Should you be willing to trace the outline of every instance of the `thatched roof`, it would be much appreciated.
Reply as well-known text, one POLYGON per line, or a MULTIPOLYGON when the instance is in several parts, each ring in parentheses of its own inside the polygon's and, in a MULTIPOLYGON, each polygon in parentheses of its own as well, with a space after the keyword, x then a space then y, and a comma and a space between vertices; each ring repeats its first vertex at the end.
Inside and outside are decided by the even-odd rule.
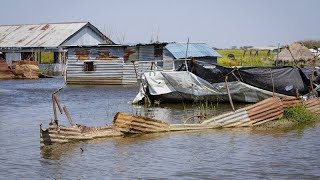
MULTIPOLYGON (((307 61, 314 58, 314 54, 306 47, 298 43, 294 43, 288 46, 288 47, 283 49, 278 55, 278 60, 287 61, 294 61, 294 60, 298 61, 303 60, 303 61, 307 61)), ((275 56, 274 58, 275 62, 277 60, 277 56, 275 56)))

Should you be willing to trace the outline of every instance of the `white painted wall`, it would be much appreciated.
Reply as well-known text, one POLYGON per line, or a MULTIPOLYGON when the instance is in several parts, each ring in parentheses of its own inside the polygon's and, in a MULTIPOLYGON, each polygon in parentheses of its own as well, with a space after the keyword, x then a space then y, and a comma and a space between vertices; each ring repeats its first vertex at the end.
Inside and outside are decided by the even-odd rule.
POLYGON ((96 45, 104 43, 104 40, 91 29, 88 27, 86 27, 81 30, 81 31, 77 33, 70 39, 61 45, 64 46, 71 46, 88 45, 96 45))

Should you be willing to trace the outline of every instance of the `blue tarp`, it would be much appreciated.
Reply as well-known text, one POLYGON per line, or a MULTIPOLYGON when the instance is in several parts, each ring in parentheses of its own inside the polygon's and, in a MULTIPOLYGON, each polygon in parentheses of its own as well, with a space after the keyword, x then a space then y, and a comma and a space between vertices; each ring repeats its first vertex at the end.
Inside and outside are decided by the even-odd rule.
POLYGON ((221 55, 212 48, 210 47, 205 43, 190 43, 187 45, 187 43, 170 43, 164 47, 177 59, 186 58, 186 56, 187 46, 188 46, 187 58, 194 57, 211 57, 209 56, 217 57, 221 57, 221 55))

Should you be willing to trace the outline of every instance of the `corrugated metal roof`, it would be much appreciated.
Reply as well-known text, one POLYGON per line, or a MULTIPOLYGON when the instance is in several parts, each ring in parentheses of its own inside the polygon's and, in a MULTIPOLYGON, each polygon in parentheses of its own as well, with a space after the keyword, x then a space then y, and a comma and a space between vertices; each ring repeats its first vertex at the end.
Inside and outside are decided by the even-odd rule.
POLYGON ((14 25, 0 25, 0 47, 56 47, 60 45, 78 31, 85 26, 88 25, 93 26, 88 22, 71 22, 69 23, 58 23, 36 24, 14 25))
MULTIPOLYGON (((213 49, 209 47, 206 43, 189 43, 188 46, 188 51, 187 56, 190 57, 204 57, 208 56, 221 57, 221 55, 213 49)), ((187 43, 171 43, 165 46, 165 47, 168 51, 172 53, 173 56, 177 59, 186 58, 187 43)))

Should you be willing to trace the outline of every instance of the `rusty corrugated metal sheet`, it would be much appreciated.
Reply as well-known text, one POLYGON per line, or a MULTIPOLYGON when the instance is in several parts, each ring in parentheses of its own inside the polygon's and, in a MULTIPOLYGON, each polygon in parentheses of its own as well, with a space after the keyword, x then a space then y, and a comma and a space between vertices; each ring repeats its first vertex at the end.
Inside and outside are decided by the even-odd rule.
POLYGON ((121 132, 134 134, 147 133, 160 132, 164 132, 169 131, 169 126, 171 126, 167 123, 162 121, 149 118, 126 113, 118 112, 114 118, 114 125, 118 127, 119 128, 121 132))
POLYGON ((169 124, 163 121, 153 119, 124 113, 119 113, 115 116, 114 123, 118 128, 119 126, 121 132, 137 134, 136 133, 166 132, 169 131, 184 131, 193 130, 210 129, 224 127, 242 127, 253 126, 264 123, 281 118, 283 115, 283 106, 282 101, 278 98, 272 97, 274 98, 269 98, 253 105, 238 110, 234 112, 231 112, 214 117, 206 120, 201 123, 197 124, 169 124))
POLYGON ((281 99, 284 107, 285 108, 294 106, 302 102, 300 101, 302 100, 295 98, 297 97, 286 97, 281 99))
MULTIPOLYGON (((108 137, 121 136, 127 134, 132 134, 155 133, 159 132, 182 131, 197 130, 210 129, 224 127, 224 128, 231 127, 241 127, 254 126, 278 119, 282 117, 285 106, 280 98, 272 97, 247 107, 240 109, 236 111, 223 114, 206 120, 198 124, 172 124, 159 120, 127 113, 119 112, 114 116, 113 126, 92 127, 88 127, 80 125, 69 127, 53 125, 50 125, 48 129, 44 130, 40 127, 40 142, 42 146, 54 143, 64 143, 79 140, 88 140, 101 137, 108 137)), ((303 102, 303 105, 313 113, 320 114, 320 98, 314 98, 303 102)), ((302 102, 294 98, 288 98, 283 101, 291 102, 288 104, 292 106, 302 102)))
POLYGON ((221 127, 239 127, 252 126, 270 121, 280 118, 283 116, 283 106, 282 101, 278 98, 272 97, 250 106, 242 109, 215 117, 207 120, 202 123, 203 124, 211 125, 215 124, 220 126, 221 127))
POLYGON ((320 98, 314 98, 303 102, 304 106, 309 110, 314 113, 319 114, 320 114, 320 98))
POLYGON ((0 25, 0 47, 22 47, 20 48, 29 47, 57 47, 60 45, 77 32, 82 28, 88 25, 94 29, 100 36, 105 36, 99 32, 94 26, 87 22, 73 22, 71 23, 59 23, 37 24, 13 25, 0 25))
POLYGON ((48 145, 55 143, 65 143, 73 141, 84 140, 91 140, 95 138, 108 137, 121 136, 122 134, 117 128, 112 126, 90 127, 79 125, 71 127, 67 127, 60 125, 59 126, 55 125, 50 125, 48 129, 43 130, 40 125, 40 144, 41 146, 48 145))

